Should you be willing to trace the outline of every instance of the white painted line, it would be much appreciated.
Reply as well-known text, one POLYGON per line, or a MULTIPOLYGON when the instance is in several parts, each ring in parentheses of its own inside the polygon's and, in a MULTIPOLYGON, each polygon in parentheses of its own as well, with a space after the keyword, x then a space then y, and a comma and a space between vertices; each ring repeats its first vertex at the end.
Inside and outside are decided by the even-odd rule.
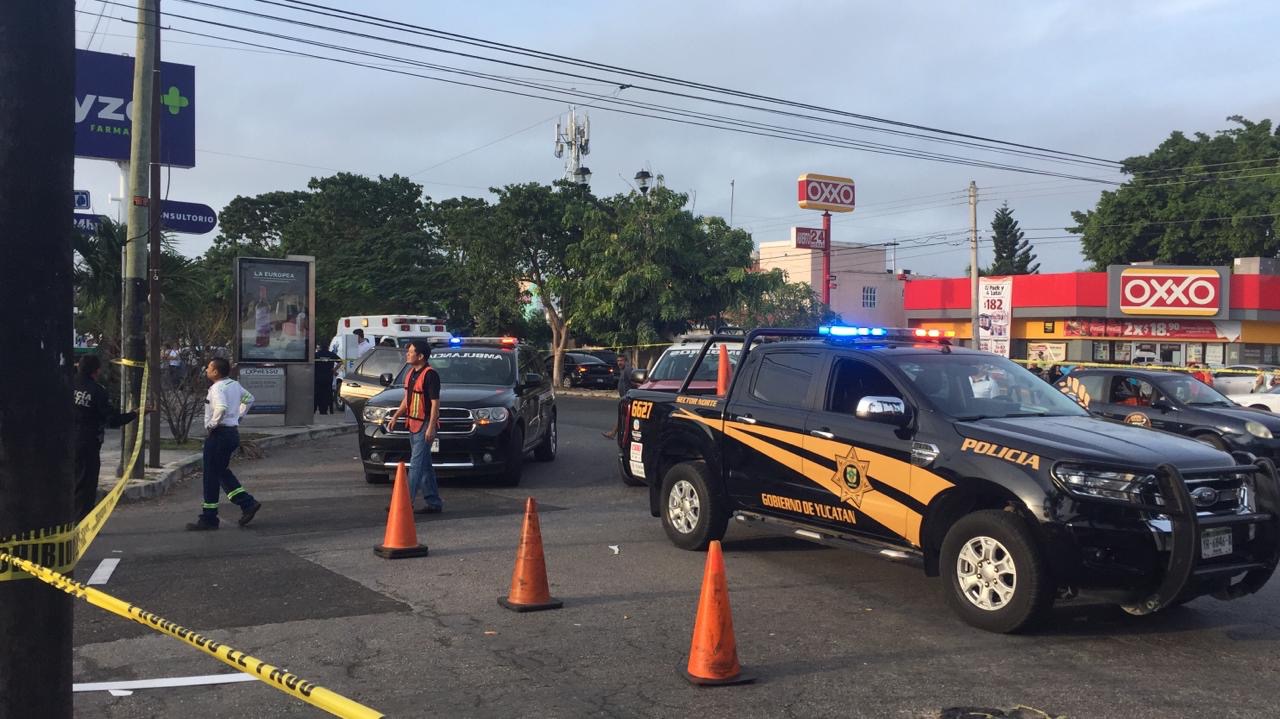
POLYGON ((90 577, 87 583, 89 585, 105 585, 109 580, 114 570, 121 560, 117 558, 108 558, 102 560, 90 577))
POLYGON ((77 683, 73 685, 73 692, 102 691, 129 691, 141 689, 193 686, 258 681, 257 677, 241 673, 228 674, 162 678, 156 679, 89 683, 77 683))

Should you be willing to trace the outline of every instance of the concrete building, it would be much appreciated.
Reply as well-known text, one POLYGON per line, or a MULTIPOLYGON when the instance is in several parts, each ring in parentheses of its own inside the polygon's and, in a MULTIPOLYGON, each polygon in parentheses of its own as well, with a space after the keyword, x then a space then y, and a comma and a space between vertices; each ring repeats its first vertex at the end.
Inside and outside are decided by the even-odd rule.
MULTIPOLYGON (((906 323, 903 301, 903 283, 889 271, 885 246, 837 242, 832 246, 830 262, 831 273, 835 278, 831 294, 831 307, 847 324, 901 327, 906 323)), ((792 240, 761 242, 758 255, 760 270, 782 269, 789 282, 806 282, 820 294, 822 276, 822 254, 821 250, 797 249, 792 240)))

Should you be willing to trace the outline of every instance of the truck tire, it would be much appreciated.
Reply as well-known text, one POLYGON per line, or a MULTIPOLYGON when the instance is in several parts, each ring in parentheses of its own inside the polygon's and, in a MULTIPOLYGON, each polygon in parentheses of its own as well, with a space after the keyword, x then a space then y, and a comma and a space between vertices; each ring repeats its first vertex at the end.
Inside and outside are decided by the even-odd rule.
POLYGON ((1222 451, 1229 451, 1225 442, 1221 437, 1211 432, 1203 432, 1193 436, 1194 439, 1222 451))
POLYGON ((1030 530, 1017 514, 999 510, 981 510, 962 517, 948 531, 940 550, 940 572, 944 580, 946 600, 955 612, 970 625, 992 632, 1010 633, 1029 628, 1044 616, 1052 605, 1055 587, 1048 574, 1043 557, 1030 530))
POLYGON ((512 430, 511 441, 505 466, 500 478, 502 484, 513 487, 519 485, 522 477, 524 454, 524 427, 518 426, 512 430))
POLYGON ((543 462, 549 462, 554 460, 556 456, 558 445, 558 436, 557 417, 555 412, 552 412, 547 430, 542 442, 535 448, 534 455, 537 460, 543 462))
POLYGON ((726 498, 711 488, 705 461, 690 461, 674 465, 666 474, 663 480, 661 495, 661 513, 664 529, 672 543, 683 549, 698 551, 705 550, 711 541, 721 539, 726 531, 729 515, 726 498))

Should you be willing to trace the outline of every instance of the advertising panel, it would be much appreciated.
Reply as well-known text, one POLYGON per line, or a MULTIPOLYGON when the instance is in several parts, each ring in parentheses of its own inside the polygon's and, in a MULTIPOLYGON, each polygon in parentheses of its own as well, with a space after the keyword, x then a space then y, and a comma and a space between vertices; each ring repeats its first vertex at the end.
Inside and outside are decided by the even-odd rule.
POLYGON ((826 244, 825 234, 821 228, 809 228, 793 227, 791 233, 795 248, 800 249, 815 249, 820 250, 825 248, 826 244))
POLYGON ((1229 308, 1229 273, 1226 267, 1121 266, 1108 267, 1108 317, 1140 316, 1165 317, 1189 317, 1226 319, 1229 308))
POLYGON ((237 282, 238 362, 311 362, 312 308, 308 307, 310 295, 310 263, 305 261, 261 258, 237 258, 237 282))
POLYGON ((852 178, 830 176, 811 173, 807 173, 798 177, 798 204, 801 209, 813 209, 834 212, 850 212, 854 210, 855 202, 855 185, 852 178))
POLYGON ((1066 361, 1067 346, 1065 342, 1028 342, 1028 361, 1034 364, 1039 365, 1061 364, 1066 361))
POLYGON ((240 366, 238 381, 248 392, 254 396, 255 402, 250 411, 251 414, 284 413, 286 403, 285 398, 286 372, 285 367, 240 366))
POLYGON ((1185 340, 1240 342, 1241 330, 1241 321, 1189 320, 1115 320, 1095 318, 1072 318, 1064 321, 1064 335, 1070 337, 1116 338, 1131 338, 1136 339, 1155 338, 1185 340))
MULTIPOLYGON (((132 124, 134 58, 127 56, 76 49, 75 106, 75 157, 129 162, 132 124)), ((162 164, 188 168, 195 167, 195 67, 161 61, 161 135, 160 160, 162 164)))
POLYGON ((983 277, 979 279, 979 349, 1008 357, 1010 356, 1010 331, 1012 312, 1011 306, 1013 277, 983 277))

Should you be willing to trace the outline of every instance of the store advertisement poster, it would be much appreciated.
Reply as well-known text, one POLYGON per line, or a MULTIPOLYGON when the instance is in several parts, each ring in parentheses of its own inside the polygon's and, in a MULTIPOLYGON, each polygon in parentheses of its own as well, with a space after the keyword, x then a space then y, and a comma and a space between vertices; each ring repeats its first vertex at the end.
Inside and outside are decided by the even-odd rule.
POLYGON ((979 278, 979 349, 1008 357, 1010 356, 1010 335, 1012 311, 1012 277, 985 278, 979 278))

